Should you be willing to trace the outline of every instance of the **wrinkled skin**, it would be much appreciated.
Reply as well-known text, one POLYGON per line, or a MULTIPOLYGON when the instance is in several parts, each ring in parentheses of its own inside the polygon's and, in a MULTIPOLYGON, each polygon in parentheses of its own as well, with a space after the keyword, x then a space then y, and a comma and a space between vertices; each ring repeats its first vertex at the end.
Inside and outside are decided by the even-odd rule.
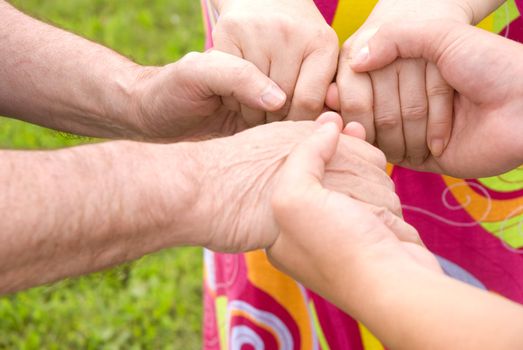
MULTIPOLYGON (((314 122, 303 121, 273 123, 253 128, 230 137, 202 142, 201 151, 204 156, 205 164, 201 164, 201 187, 199 199, 194 215, 201 217, 202 232, 211 233, 209 239, 202 245, 217 251, 245 251, 266 247, 272 244, 278 235, 278 229, 271 209, 271 197, 287 157, 296 144, 308 137, 319 125, 314 122)), ((326 187, 348 195, 354 198, 391 211, 401 217, 401 207, 392 182, 384 170, 386 163, 382 152, 360 139, 348 136, 342 136, 335 154, 327 165, 323 182, 326 187)), ((329 118, 328 113, 321 118, 329 118)))

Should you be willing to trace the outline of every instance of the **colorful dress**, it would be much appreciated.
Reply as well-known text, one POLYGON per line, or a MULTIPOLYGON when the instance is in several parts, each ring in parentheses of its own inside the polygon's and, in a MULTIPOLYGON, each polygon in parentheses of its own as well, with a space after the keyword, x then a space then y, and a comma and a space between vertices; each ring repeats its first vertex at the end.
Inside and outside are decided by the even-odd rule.
MULTIPOLYGON (((434 174, 420 173, 391 165, 388 170, 395 183, 403 204, 405 219, 417 228, 429 249, 437 255, 442 266, 447 274, 483 289, 499 294, 523 304, 523 166, 498 177, 465 180, 434 174)), ((324 349, 384 349, 379 341, 362 325, 323 299, 272 267, 262 251, 235 255, 214 253, 206 250, 204 269, 204 348, 209 350, 220 349, 324 349)), ((363 24, 376 2, 369 0, 316 0, 316 4, 343 41, 363 24)), ((511 0, 483 21, 479 26, 511 38, 523 41, 523 0, 511 0)), ((208 1, 203 0, 207 28, 211 28, 216 16, 210 9, 208 1)))

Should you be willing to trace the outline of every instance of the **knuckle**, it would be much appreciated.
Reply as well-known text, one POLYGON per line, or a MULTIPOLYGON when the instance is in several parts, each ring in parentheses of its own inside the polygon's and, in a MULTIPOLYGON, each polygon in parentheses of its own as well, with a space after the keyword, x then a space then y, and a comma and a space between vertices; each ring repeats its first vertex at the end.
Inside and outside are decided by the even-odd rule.
POLYGON ((372 209, 372 211, 376 217, 377 216, 382 223, 389 227, 394 223, 395 217, 388 208, 384 207, 376 207, 372 209))
POLYGON ((257 72, 257 70, 255 66, 251 63, 247 61, 242 60, 238 60, 238 61, 237 65, 233 68, 233 72, 231 73, 237 78, 235 78, 238 85, 244 85, 251 81, 253 77, 257 72))
POLYGON ((190 52, 186 54, 180 59, 175 63, 180 67, 188 68, 191 67, 190 69, 181 69, 180 72, 189 71, 200 67, 200 64, 205 54, 197 52, 190 52))
POLYGON ((324 100, 317 95, 313 95, 309 94, 309 95, 294 96, 295 105, 300 111, 304 111, 315 115, 319 115, 323 108, 324 104, 324 100))
POLYGON ((450 118, 429 118, 429 130, 433 128, 435 128, 438 130, 445 130, 449 128, 451 128, 452 122, 452 117, 448 117, 450 118))
POLYGON ((410 121, 419 121, 427 118, 428 114, 428 106, 426 105, 414 105, 412 106, 402 106, 401 108, 401 112, 403 120, 410 121))
POLYGON ((394 112, 386 112, 382 113, 375 113, 375 125, 377 129, 382 130, 386 130, 384 131, 395 129, 401 126, 401 120, 400 115, 394 112))
POLYGON ((320 30, 318 36, 321 41, 322 44, 325 45, 332 46, 336 45, 337 48, 339 42, 338 37, 335 31, 329 26, 323 26, 320 30))
POLYGON ((387 163, 386 155, 379 149, 377 147, 371 146, 373 150, 373 162, 379 169, 384 170, 385 170, 387 163))
POLYGON ((385 170, 387 166, 387 159, 385 153, 380 150, 376 148, 377 152, 376 153, 376 164, 380 169, 385 170))
POLYGON ((390 202, 389 207, 390 211, 398 216, 401 216, 402 208, 400 199, 398 195, 394 192, 390 192, 390 202))
POLYGON ((190 62, 198 61, 201 57, 203 54, 199 52, 191 51, 184 55, 179 61, 190 62))
MULTIPOLYGON (((271 16, 272 20, 271 27, 272 25, 273 30, 285 36, 289 36, 295 32, 297 28, 296 28, 298 23, 295 19, 283 14, 275 14, 271 16)), ((263 28, 265 31, 267 27, 264 26, 263 28)))
POLYGON ((427 94, 429 97, 442 96, 450 96, 452 95, 454 90, 449 86, 445 84, 439 84, 437 85, 431 86, 427 88, 427 94))
POLYGON ((347 115, 373 114, 373 102, 371 97, 363 94, 351 94, 347 96, 343 96, 341 103, 341 110, 342 114, 347 115))
POLYGON ((239 18, 235 16, 228 15, 224 15, 220 17, 216 26, 216 33, 222 33, 220 32, 229 33, 234 33, 241 29, 242 27, 242 23, 243 21, 239 18))

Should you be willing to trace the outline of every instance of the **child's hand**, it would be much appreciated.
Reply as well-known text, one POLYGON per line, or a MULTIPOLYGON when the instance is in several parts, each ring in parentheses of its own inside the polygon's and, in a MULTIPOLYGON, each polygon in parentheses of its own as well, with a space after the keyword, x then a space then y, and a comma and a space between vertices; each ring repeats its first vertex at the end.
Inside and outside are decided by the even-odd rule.
POLYGON ((341 51, 337 79, 340 101, 339 109, 346 121, 358 121, 365 126, 368 141, 377 145, 386 155, 388 160, 395 164, 407 159, 413 164, 422 164, 431 151, 434 156, 441 155, 448 142, 452 128, 453 90, 445 81, 435 66, 421 59, 403 59, 381 69, 365 74, 356 74, 350 68, 348 62, 353 55, 361 49, 381 24, 388 22, 396 23, 407 19, 424 20, 443 18, 466 22, 471 20, 458 1, 452 0, 433 1, 405 0, 395 1, 381 0, 363 26, 350 38, 344 44, 341 51))
POLYGON ((267 113, 243 104, 228 100, 224 100, 233 110, 240 110, 250 126, 285 119, 296 120, 315 119, 322 111, 327 90, 335 75, 339 48, 338 39, 335 33, 328 25, 312 0, 215 0, 219 15, 213 34, 213 44, 216 49, 244 58, 253 63, 285 92, 287 99, 285 106, 277 111, 267 113))
POLYGON ((340 134, 339 128, 335 123, 327 122, 313 134, 296 146, 288 157, 274 191, 272 205, 277 224, 280 228, 280 234, 273 245, 267 249, 268 256, 275 265, 309 287, 335 302, 337 299, 346 297, 361 286, 363 278, 376 278, 367 274, 385 255, 387 261, 407 261, 435 271, 440 271, 437 261, 423 246, 415 229, 385 209, 362 203, 342 193, 326 189, 322 184, 326 165, 334 155, 340 134), (336 286, 340 282, 345 285, 350 281, 355 290, 344 291, 345 295, 332 295, 333 291, 340 291, 336 286))

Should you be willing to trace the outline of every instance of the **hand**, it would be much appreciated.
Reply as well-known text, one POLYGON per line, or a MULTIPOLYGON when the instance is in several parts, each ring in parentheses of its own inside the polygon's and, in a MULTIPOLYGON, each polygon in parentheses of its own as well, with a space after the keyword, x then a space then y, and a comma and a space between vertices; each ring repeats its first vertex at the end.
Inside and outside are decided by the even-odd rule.
POLYGON ((287 99, 285 106, 276 111, 264 112, 238 101, 224 100, 231 109, 241 112, 249 126, 286 119, 291 120, 314 120, 323 110, 327 89, 334 77, 336 69, 339 45, 336 33, 329 27, 312 0, 215 0, 219 15, 213 34, 213 42, 216 49, 241 57, 255 64, 259 70, 268 76, 285 92, 287 99))
POLYGON ((398 57, 413 58, 424 58, 436 64, 443 77, 457 92, 454 103, 454 121, 452 133, 447 147, 441 157, 430 157, 420 166, 407 162, 401 164, 418 170, 440 172, 459 177, 484 177, 502 173, 523 164, 523 141, 521 137, 523 130, 523 45, 476 28, 454 22, 442 21, 435 21, 427 23, 408 23, 392 25, 384 25, 368 43, 369 54, 365 48, 363 55, 356 55, 350 65, 357 72, 370 71, 388 65, 398 57))
POLYGON ((434 19, 452 19, 469 24, 472 15, 462 5, 462 1, 451 0, 433 1, 407 0, 395 1, 381 0, 362 27, 344 43, 341 51, 337 79, 339 98, 331 94, 327 100, 330 108, 341 112, 345 121, 358 121, 365 127, 368 141, 378 146, 386 155, 389 162, 398 163, 407 159, 413 164, 421 164, 431 151, 436 157, 442 153, 449 139, 452 126, 452 113, 453 91, 433 64, 418 58, 397 60, 389 65, 365 74, 353 72, 349 65, 350 58, 361 48, 384 22, 398 23, 409 19, 423 21, 434 19))
POLYGON ((209 51, 204 53, 190 53, 175 63, 162 67, 139 68, 132 95, 134 102, 131 107, 136 121, 136 133, 147 139, 160 139, 171 140, 180 138, 206 136, 215 134, 222 135, 230 135, 248 127, 247 123, 240 113, 228 109, 223 103, 223 99, 227 98, 235 100, 249 107, 270 111, 279 109, 285 103, 285 95, 276 85, 252 64, 237 57, 216 51, 209 51))
MULTIPOLYGON (((286 158, 294 146, 310 135, 317 127, 317 122, 279 122, 257 127, 227 138, 210 140, 202 143, 200 152, 202 169, 199 173, 200 191, 197 208, 194 212, 195 221, 202 229, 206 239, 200 244, 218 251, 238 252, 267 247, 273 243, 279 232, 273 216, 270 202, 274 188, 279 178, 286 158)), ((401 215, 401 209, 398 197, 393 191, 394 185, 384 170, 386 163, 382 153, 364 141, 355 137, 343 136, 340 140, 336 153, 326 167, 324 185, 328 188, 347 194, 364 202, 388 209, 397 215, 401 215)), ((337 120, 337 116, 331 112, 320 116, 320 120, 337 120)))
POLYGON ((350 298, 356 290, 365 289, 365 283, 359 283, 367 279, 372 280, 376 275, 369 275, 378 261, 385 258, 388 262, 395 260, 408 261, 408 265, 416 264, 435 271, 441 271, 435 258, 423 247, 415 229, 387 210, 377 208, 359 201, 343 193, 325 188, 323 184, 328 173, 326 166, 331 162, 341 140, 339 127, 329 121, 293 149, 282 168, 279 180, 275 186, 272 199, 274 215, 281 231, 274 243, 267 251, 269 259, 279 268, 288 273, 306 286, 332 301, 346 305, 344 298, 350 298), (350 281, 351 289, 342 288, 347 285, 350 281), (342 295, 335 293, 342 291, 342 295))

